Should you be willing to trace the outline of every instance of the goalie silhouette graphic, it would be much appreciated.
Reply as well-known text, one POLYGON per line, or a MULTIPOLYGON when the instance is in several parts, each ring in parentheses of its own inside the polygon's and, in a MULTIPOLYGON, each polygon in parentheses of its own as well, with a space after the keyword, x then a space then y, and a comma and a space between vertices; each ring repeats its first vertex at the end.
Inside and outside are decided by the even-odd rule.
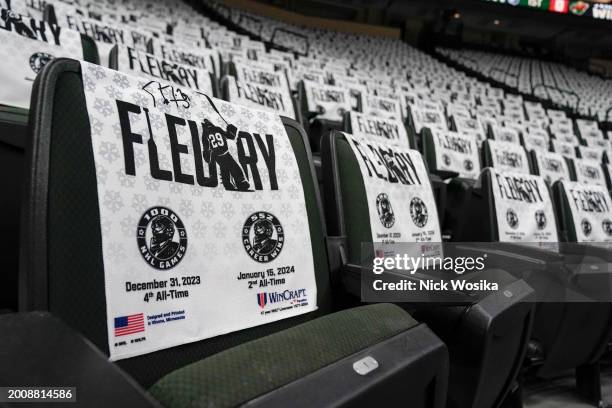
POLYGON ((219 165, 223 186, 228 190, 249 191, 250 185, 246 178, 242 169, 231 154, 228 147, 228 139, 235 139, 237 128, 233 125, 227 125, 227 129, 225 130, 213 124, 207 119, 205 119, 203 125, 202 143, 203 149, 203 158, 208 163, 214 162, 219 165))

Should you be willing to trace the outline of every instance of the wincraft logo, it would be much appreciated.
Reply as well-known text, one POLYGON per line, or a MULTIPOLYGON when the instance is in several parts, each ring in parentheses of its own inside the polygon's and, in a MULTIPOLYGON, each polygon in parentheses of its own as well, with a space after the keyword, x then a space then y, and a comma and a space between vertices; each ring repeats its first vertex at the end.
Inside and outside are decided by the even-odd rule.
POLYGON ((306 288, 301 288, 303 289, 291 290, 288 289, 282 292, 262 292, 257 294, 257 302, 260 308, 263 309, 269 304, 284 302, 289 302, 292 304, 302 303, 306 301, 306 288))

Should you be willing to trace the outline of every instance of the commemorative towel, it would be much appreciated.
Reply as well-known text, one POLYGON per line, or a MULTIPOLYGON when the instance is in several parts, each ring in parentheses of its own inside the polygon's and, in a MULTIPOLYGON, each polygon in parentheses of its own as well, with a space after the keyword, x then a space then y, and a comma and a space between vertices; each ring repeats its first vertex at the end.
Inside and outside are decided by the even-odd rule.
POLYGON ((335 121, 341 121, 343 118, 343 114, 351 109, 351 96, 347 89, 330 85, 322 85, 308 80, 304 80, 304 84, 306 92, 307 107, 308 111, 317 113, 317 118, 335 121))
POLYGON ((526 174, 530 173, 529 165, 527 155, 524 147, 519 144, 494 140, 485 140, 490 149, 492 167, 502 171, 514 172, 518 172, 526 174))
POLYGON ((543 177, 545 181, 551 185, 560 180, 570 180, 570 171, 566 160, 562 154, 558 153, 542 151, 538 151, 535 155, 535 159, 536 165, 539 171, 539 175, 543 177))
POLYGON ((294 153, 281 121, 277 115, 233 105, 165 82, 152 83, 149 79, 130 76, 83 62, 82 73, 89 116, 99 199, 110 355, 112 360, 123 359, 287 318, 315 310, 317 293, 309 228, 300 176, 294 153))
POLYGON ((455 132, 432 129, 433 140, 435 148, 435 152, 436 166, 437 170, 457 172, 462 177, 472 179, 477 179, 481 169, 477 141, 473 135, 467 135, 455 132))
POLYGON ((68 29, 50 25, 44 22, 25 17, 5 9, 0 9, 0 41, 3 45, 2 50, 2 62, 0 66, 0 75, 4 80, 0 92, 0 104, 28 109, 30 105, 30 99, 32 84, 37 75, 52 58, 65 57, 76 59, 83 59, 83 53, 81 39, 79 33, 68 29))
POLYGON ((117 67, 119 71, 173 83, 184 88, 190 88, 196 91, 204 93, 208 95, 212 95, 213 87, 210 73, 205 70, 192 66, 185 65, 165 60, 156 56, 129 46, 117 45, 117 67))
POLYGON ((559 242, 552 202, 547 185, 542 177, 527 174, 503 172, 490 168, 494 201, 500 242, 553 243, 559 242))
MULTIPOLYGON (((388 254, 389 248, 393 248, 393 244, 418 242, 431 243, 441 243, 441 235, 436 205, 432 189, 424 162, 419 152, 405 147, 368 141, 345 134, 348 141, 359 164, 364 182, 367 198, 373 242, 377 251, 381 249, 388 254)), ((439 245, 423 246, 423 254, 428 255, 438 254, 441 249, 439 245)))
POLYGON ((609 193, 605 187, 597 185, 585 185, 577 182, 563 181, 562 185, 566 195, 574 225, 576 238, 576 242, 593 242, 597 243, 608 242, 612 242, 612 210, 609 193))
POLYGON ((383 142, 396 144, 402 146, 409 147, 409 141, 405 126, 401 121, 374 116, 370 116, 362 113, 351 111, 349 115, 352 135, 369 140, 378 140, 383 142))
POLYGON ((295 113, 290 95, 288 89, 271 86, 258 83, 242 82, 239 83, 233 76, 227 76, 229 98, 231 102, 257 109, 268 111, 294 119, 295 113))

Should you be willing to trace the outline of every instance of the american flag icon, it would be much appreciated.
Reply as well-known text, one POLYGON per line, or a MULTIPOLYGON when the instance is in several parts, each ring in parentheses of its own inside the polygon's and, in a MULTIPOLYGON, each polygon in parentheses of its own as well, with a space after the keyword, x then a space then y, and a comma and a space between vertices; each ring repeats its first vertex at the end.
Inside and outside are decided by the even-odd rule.
POLYGON ((114 319, 114 332, 116 337, 142 332, 145 330, 143 313, 141 313, 132 315, 116 317, 114 319))

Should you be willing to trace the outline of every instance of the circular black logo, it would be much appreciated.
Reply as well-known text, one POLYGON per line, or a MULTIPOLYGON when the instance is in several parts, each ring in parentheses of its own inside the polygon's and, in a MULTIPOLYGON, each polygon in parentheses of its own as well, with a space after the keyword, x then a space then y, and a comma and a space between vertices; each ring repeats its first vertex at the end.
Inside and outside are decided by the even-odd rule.
POLYGON ((535 214, 535 218, 537 227, 539 230, 543 230, 546 226, 547 225, 547 221, 546 216, 543 210, 537 210, 535 214))
POLYGON ((442 159, 443 162, 446 166, 450 166, 451 162, 451 159, 449 155, 447 154, 443 154, 442 159))
POLYGON ((426 206, 422 200, 418 197, 414 197, 411 201, 410 206, 410 211, 411 217, 416 226, 420 227, 420 228, 424 227, 427 223, 428 217, 428 211, 426 206))
POLYGON ((380 221, 385 228, 390 228, 395 224, 395 219, 394 212, 389 199, 386 193, 380 193, 376 199, 376 206, 380 221))
POLYGON ((278 219, 273 215, 265 211, 261 211, 253 214, 247 218, 242 229, 242 239, 243 245, 248 255, 254 260, 261 263, 266 263, 275 259, 280 253, 284 244, 284 231, 278 219))
POLYGON ((157 206, 149 209, 145 212, 138 223, 137 232, 137 241, 141 254, 146 262, 153 267, 160 270, 165 270, 173 268, 180 263, 185 254, 187 246, 187 235, 183 223, 176 213, 165 207, 157 206))
POLYGON ((54 58, 53 56, 47 53, 39 52, 30 55, 29 63, 31 68, 35 73, 39 73, 42 69, 50 60, 54 58))
POLYGON ((514 229, 518 227, 519 221, 518 217, 516 213, 513 209, 512 210, 511 208, 507 210, 506 215, 506 219, 509 226, 514 229))
POLYGON ((473 170, 474 166, 473 161, 469 159, 465 159, 464 162, 464 168, 466 171, 470 171, 473 170))
POLYGON ((612 220, 608 219, 605 219, 602 223, 602 227, 607 236, 612 236, 612 220))
POLYGON ((585 236, 589 236, 591 234, 592 230, 592 225, 586 218, 581 221, 581 225, 583 233, 585 236))

